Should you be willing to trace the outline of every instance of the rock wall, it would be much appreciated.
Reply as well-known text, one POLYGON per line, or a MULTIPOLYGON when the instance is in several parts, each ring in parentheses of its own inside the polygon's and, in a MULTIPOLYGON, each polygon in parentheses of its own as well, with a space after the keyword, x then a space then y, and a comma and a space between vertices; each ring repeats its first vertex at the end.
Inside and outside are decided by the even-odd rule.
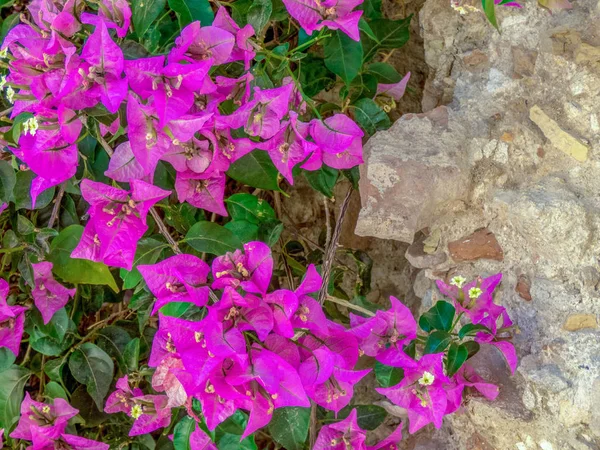
POLYGON ((501 385, 501 395, 494 404, 473 398, 463 412, 449 419, 449 426, 412 447, 416 448, 525 450, 600 449, 600 219, 600 2, 589 0, 575 1, 572 10, 550 13, 531 0, 521 9, 500 9, 501 34, 495 31, 478 12, 461 15, 451 8, 449 0, 427 0, 419 17, 429 71, 422 103, 424 114, 405 114, 390 130, 376 134, 367 144, 361 183, 361 209, 355 233, 409 243, 406 257, 418 271, 413 289, 425 308, 436 298, 432 280, 457 274, 472 276, 503 272, 505 277, 497 300, 507 307, 518 328, 514 339, 521 361, 516 375, 512 378, 495 352, 478 355, 477 363, 487 376, 501 385))

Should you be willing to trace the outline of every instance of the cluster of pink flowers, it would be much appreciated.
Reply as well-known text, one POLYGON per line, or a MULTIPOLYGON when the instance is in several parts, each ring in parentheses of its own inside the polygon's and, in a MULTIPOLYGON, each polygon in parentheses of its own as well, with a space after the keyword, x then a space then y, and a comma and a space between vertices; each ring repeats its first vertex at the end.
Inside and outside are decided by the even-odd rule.
MULTIPOLYGON (((289 406, 308 407, 311 401, 335 414, 350 403, 355 385, 371 370, 354 370, 360 355, 365 354, 388 366, 403 368, 405 376, 398 385, 377 390, 395 404, 408 410, 411 434, 430 422, 441 427, 443 416, 454 412, 461 406, 464 388, 473 388, 489 399, 495 399, 499 388, 486 382, 466 363, 452 378, 445 375, 443 353, 427 354, 415 359, 405 353, 405 346, 417 338, 417 325, 410 310, 392 297, 392 308, 367 318, 352 315, 349 329, 326 318, 321 305, 310 294, 320 290, 322 279, 314 266, 310 265, 302 282, 295 291, 283 289, 270 291, 273 261, 270 249, 262 242, 249 242, 240 250, 215 258, 211 267, 193 255, 177 255, 153 265, 140 266, 139 270, 156 299, 152 313, 159 313, 159 328, 154 338, 149 365, 156 368, 151 386, 162 395, 144 395, 142 391, 129 385, 127 377, 122 378, 107 403, 106 412, 122 411, 135 419, 130 435, 150 432, 169 424, 170 408, 185 406, 192 416, 192 400, 198 400, 207 429, 213 430, 238 409, 249 411, 248 423, 242 437, 246 437, 269 423, 276 409, 289 406), (158 309, 172 302, 189 302, 205 309, 204 318, 198 322, 162 315, 158 309), (220 299, 211 303, 211 289, 221 292, 220 299)), ((477 333, 476 341, 497 346, 506 353, 513 369, 516 361, 506 349, 508 342, 498 340, 495 322, 500 317, 507 317, 504 308, 492 302, 492 291, 500 279, 499 275, 461 287, 440 285, 452 297, 471 322, 484 325, 494 331, 477 333), (462 300, 458 292, 467 292, 468 305, 462 300)), ((346 421, 323 427, 315 448, 364 448, 365 433, 357 426, 353 414, 346 421)), ((400 428, 384 442, 390 446, 401 437, 400 428)))
POLYGON ((84 450, 109 450, 109 445, 100 442, 65 433, 69 420, 80 412, 61 398, 56 398, 51 404, 38 402, 31 399, 28 392, 20 407, 21 414, 18 425, 10 435, 11 438, 29 441, 33 444, 27 448, 31 450, 52 450, 61 449, 84 450))
POLYGON ((110 7, 99 9, 98 15, 80 12, 84 5, 82 0, 69 1, 64 4, 35 0, 29 6, 34 23, 18 25, 9 32, 1 49, 9 60, 10 73, 2 81, 8 100, 14 103, 12 118, 25 112, 32 115, 23 124, 23 132, 13 153, 37 175, 30 188, 33 206, 40 192, 74 177, 78 164, 77 146, 90 108, 104 107, 108 113, 121 113, 109 127, 99 123, 99 133, 109 140, 125 123, 128 140, 118 145, 112 155, 106 175, 116 181, 133 184, 130 198, 121 190, 90 183, 82 186, 84 198, 92 204, 91 217, 82 243, 72 255, 130 269, 137 242, 128 233, 139 239, 145 230, 146 207, 170 194, 151 186, 157 163, 162 160, 171 164, 176 171, 175 189, 179 200, 220 215, 228 215, 223 203, 227 169, 234 162, 254 149, 267 152, 278 170, 289 183, 293 183, 292 170, 296 165, 313 172, 323 164, 340 169, 348 169, 362 163, 362 131, 348 116, 341 114, 305 122, 299 119, 307 107, 297 86, 289 76, 280 87, 265 89, 255 86, 249 70, 238 78, 210 75, 216 66, 238 61, 248 69, 255 54, 255 45, 250 39, 254 33, 250 24, 240 29, 224 7, 219 7, 212 26, 202 26, 197 21, 184 28, 168 55, 128 60, 109 32, 112 28, 122 38, 130 26, 131 11, 126 1, 110 2, 110 7), (229 100, 236 108, 229 116, 221 113, 219 106, 229 100), (81 45, 84 24, 91 24, 95 29, 81 45), (234 138, 230 130, 242 128, 248 137, 234 138), (110 203, 100 199, 105 193, 110 194, 110 203))

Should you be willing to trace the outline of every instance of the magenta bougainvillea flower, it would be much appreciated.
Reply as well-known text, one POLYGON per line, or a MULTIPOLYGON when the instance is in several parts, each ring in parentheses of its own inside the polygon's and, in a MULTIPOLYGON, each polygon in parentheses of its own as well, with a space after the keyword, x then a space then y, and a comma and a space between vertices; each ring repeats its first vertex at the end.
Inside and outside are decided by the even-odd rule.
POLYGON ((187 202, 192 205, 223 216, 228 216, 224 203, 224 194, 226 180, 225 173, 213 172, 208 171, 200 174, 190 171, 184 172, 177 172, 175 187, 179 201, 182 202, 187 202))
POLYGON ((169 62, 180 62, 185 61, 192 62, 212 59, 215 65, 223 64, 229 60, 233 50, 236 40, 234 35, 230 32, 217 26, 207 26, 203 27, 196 21, 185 27, 181 32, 180 36, 175 41, 176 45, 171 52, 169 56, 169 62))
POLYGON ((190 435, 190 450, 218 450, 216 445, 212 443, 210 437, 200 428, 197 425, 196 428, 190 435))
POLYGON ((351 327, 350 332, 358 339, 360 348, 364 353, 375 358, 383 364, 395 367, 410 367, 416 365, 415 361, 404 352, 403 346, 416 337, 417 324, 410 310, 394 297, 389 297, 392 304, 391 310, 385 312, 377 311, 375 317, 366 319, 350 313, 351 327))
POLYGON ((64 399, 58 398, 54 399, 52 404, 37 402, 31 399, 29 393, 26 393, 20 409, 21 415, 17 426, 14 431, 10 434, 10 438, 33 441, 36 436, 40 441, 43 438, 51 440, 57 439, 64 433, 69 419, 73 417, 78 413, 77 409, 71 407, 64 399))
POLYGON ((49 262, 32 263, 35 285, 32 290, 32 294, 36 306, 43 318, 44 324, 48 324, 55 313, 66 305, 69 299, 74 297, 76 292, 76 288, 70 289, 66 288, 55 280, 51 272, 53 264, 49 262))
POLYGON ((297 20, 306 33, 310 35, 314 30, 318 30, 324 27, 340 30, 356 41, 360 41, 358 23, 362 15, 362 11, 352 11, 359 5, 363 3, 363 0, 284 0, 284 4, 292 17, 297 20))
POLYGON ((137 267, 156 299, 152 312, 153 315, 163 306, 172 302, 190 302, 200 307, 205 305, 209 296, 209 288, 206 281, 211 268, 202 260, 194 255, 182 254, 173 256, 153 265, 141 265, 137 267))
POLYGON ((407 410, 409 422, 409 432, 413 433, 429 423, 433 423, 439 429, 442 424, 442 420, 448 405, 448 394, 445 389, 452 386, 451 380, 445 375, 443 364, 444 353, 422 355, 415 367, 404 367, 404 377, 398 385, 387 388, 376 388, 378 392, 384 395, 393 403, 407 410))
POLYGON ((134 399, 144 395, 141 389, 137 388, 131 388, 129 384, 128 376, 126 375, 116 381, 116 390, 110 394, 106 401, 104 412, 111 413, 123 412, 129 415, 131 414, 131 410, 135 403, 134 399))
POLYGON ((233 253, 228 253, 221 257, 216 258, 212 265, 212 273, 214 280, 212 287, 215 289, 219 289, 229 286, 235 287, 240 286, 247 292, 264 294, 267 290, 271 279, 273 265, 273 261, 270 248, 264 243, 257 241, 253 241, 244 244, 244 251, 237 250, 233 253))
POLYGON ((16 305, 12 306, 7 304, 7 299, 9 292, 9 284, 4 280, 0 278, 0 347, 5 347, 12 351, 15 356, 18 356, 21 341, 24 330, 25 315, 26 307, 16 305))
POLYGON ((111 187, 103 183, 95 182, 85 179, 81 184, 81 191, 84 198, 90 205, 89 213, 90 217, 79 244, 72 252, 72 257, 100 261, 113 266, 125 268, 131 270, 138 241, 147 230, 146 217, 149 210, 155 203, 168 196, 169 192, 139 180, 132 180, 130 192, 111 187))

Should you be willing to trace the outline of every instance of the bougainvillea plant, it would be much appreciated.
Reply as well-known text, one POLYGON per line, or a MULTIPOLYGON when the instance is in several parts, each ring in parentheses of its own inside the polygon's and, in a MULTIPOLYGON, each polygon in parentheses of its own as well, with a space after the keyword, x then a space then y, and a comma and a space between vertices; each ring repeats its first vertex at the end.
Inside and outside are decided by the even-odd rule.
POLYGON ((33 0, 24 11, 4 17, 0 52, 5 110, 0 115, 0 234, 0 422, 4 446, 15 449, 271 449, 394 449, 401 439, 404 421, 383 440, 375 443, 367 433, 382 424, 390 409, 357 403, 352 390, 372 372, 376 379, 367 384, 405 417, 410 434, 431 423, 440 428, 444 416, 458 410, 469 395, 495 399, 499 389, 479 376, 468 360, 483 346, 495 347, 504 355, 513 373, 517 364, 508 314, 492 297, 501 275, 467 281, 459 276, 437 286, 444 297, 416 320, 408 307, 392 296, 389 308, 367 302, 372 262, 364 252, 338 249, 340 225, 352 189, 356 189, 364 139, 391 124, 388 114, 404 94, 411 74, 401 75, 382 59, 407 42, 410 19, 386 19, 377 0, 240 0, 225 2, 202 0, 33 0), (337 182, 350 186, 336 224, 319 243, 283 229, 281 196, 295 197, 294 184, 300 177, 329 199, 337 182), (342 258, 355 261, 355 269, 337 261, 342 258), (347 279, 355 279, 350 295, 347 279))

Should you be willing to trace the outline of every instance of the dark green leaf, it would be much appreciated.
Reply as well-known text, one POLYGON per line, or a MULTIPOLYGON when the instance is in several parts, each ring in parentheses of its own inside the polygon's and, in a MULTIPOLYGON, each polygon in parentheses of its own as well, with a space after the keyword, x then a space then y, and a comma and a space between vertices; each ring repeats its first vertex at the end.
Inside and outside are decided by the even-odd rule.
POLYGON ((251 24, 255 31, 256 35, 259 35, 264 27, 269 22, 273 9, 272 0, 254 0, 247 13, 247 21, 251 24))
POLYGON ((239 435, 229 434, 225 434, 218 440, 217 445, 218 450, 258 450, 253 435, 250 436, 240 442, 240 438, 239 435))
POLYGON ((439 330, 448 332, 451 331, 452 326, 455 314, 455 309, 453 305, 445 301, 439 301, 419 319, 419 324, 424 331, 439 330))
POLYGON ((375 76, 367 73, 363 73, 358 75, 352 82, 348 88, 344 86, 340 92, 341 95, 350 97, 351 102, 355 102, 361 98, 367 98, 371 99, 374 98, 377 92, 377 87, 378 83, 375 76))
POLYGON ((445 331, 441 331, 437 330, 430 334, 425 344, 424 350, 424 354, 430 354, 443 352, 447 348, 451 341, 451 335, 445 331))
POLYGON ((362 9, 364 12, 364 17, 371 19, 377 19, 382 17, 382 0, 364 0, 363 4, 357 9, 362 9))
POLYGON ((313 171, 303 171, 304 175, 311 186, 311 187, 329 198, 333 198, 333 190, 339 175, 339 170, 323 165, 322 165, 320 169, 313 171))
POLYGON ((283 446, 287 450, 302 450, 307 437, 310 419, 310 408, 290 407, 276 409, 269 425, 269 430, 274 440, 283 446))
POLYGON ((348 85, 358 74, 362 65, 363 55, 363 48, 361 42, 353 40, 340 30, 336 30, 330 38, 326 40, 324 45, 325 57, 325 64, 329 70, 339 76, 348 85))
POLYGON ((183 242, 187 243, 193 248, 199 252, 203 252, 216 255, 221 255, 239 248, 242 248, 242 244, 238 237, 229 230, 215 223, 206 221, 200 222, 194 225, 187 234, 183 242))
POLYGON ((31 262, 29 258, 29 253, 24 253, 17 266, 20 274, 23 279, 31 286, 35 286, 33 270, 31 262))
POLYGON ((0 372, 2 372, 6 370, 10 367, 11 367, 14 362, 16 358, 13 352, 7 348, 5 347, 0 347, 0 372))
POLYGON ((166 5, 166 0, 131 0, 132 12, 132 19, 134 27, 134 31, 136 32, 137 36, 141 38, 146 32, 152 23, 157 19, 159 15, 164 9, 166 5))
POLYGON ((283 230, 283 224, 277 219, 272 219, 268 220, 261 223, 258 230, 258 240, 264 242, 271 247, 276 244, 283 230))
POLYGON ((279 190, 278 181, 278 172, 271 160, 267 152, 259 150, 255 150, 236 161, 231 165, 227 173, 230 177, 247 185, 258 188, 269 190, 279 190))
POLYGON ((107 420, 110 416, 101 409, 98 409, 96 403, 87 391, 85 386, 81 385, 76 388, 71 397, 71 405, 78 410, 81 417, 85 422, 86 426, 91 428, 96 427, 107 420))
POLYGON ((0 428, 9 431, 20 416, 20 408, 24 395, 23 391, 25 385, 31 374, 26 368, 14 365, 0 373, 0 428))
POLYGON ((182 28, 194 21, 200 21, 202 26, 206 26, 211 25, 214 19, 214 14, 208 0, 168 0, 169 7, 176 12, 179 20, 180 26, 182 28))
POLYGON ((270 218, 275 218, 275 213, 269 203, 253 195, 244 193, 239 193, 231 196, 225 200, 229 214, 233 220, 244 220, 251 223, 258 224, 263 221, 270 218))
POLYGON ((247 425, 247 419, 248 417, 245 413, 238 409, 235 413, 223 422, 217 426, 217 431, 227 434, 231 434, 241 436, 243 433, 247 425))
POLYGON ((44 396, 49 399, 61 398, 68 401, 68 397, 64 389, 57 383, 51 380, 44 388, 44 396))
POLYGON ((258 239, 259 225, 249 222, 245 220, 234 220, 224 225, 224 227, 231 231, 235 235, 237 236, 242 243, 245 243, 256 240, 258 239))
POLYGON ((149 57, 150 55, 146 48, 141 44, 130 39, 126 39, 121 43, 120 47, 123 53, 124 60, 134 60, 149 57))
POLYGON ((460 339, 464 338, 466 336, 473 336, 480 332, 486 332, 490 334, 493 334, 491 330, 487 327, 483 325, 479 324, 474 324, 470 323, 463 326, 459 331, 458 335, 460 339))
POLYGON ((462 344, 467 348, 468 352, 468 357, 467 359, 472 357, 473 356, 478 352, 480 348, 480 344, 474 341, 468 341, 462 344))
POLYGON ((69 358, 69 368, 74 378, 78 381, 86 386, 88 392, 93 399, 99 410, 103 412, 104 404, 104 400, 108 392, 113 377, 114 365, 112 359, 102 350, 97 346, 89 342, 81 345, 73 352, 69 358))
POLYGON ((364 61, 369 61, 376 55, 379 50, 384 49, 393 49, 402 47, 409 39, 409 28, 412 15, 406 18, 398 20, 382 19, 376 19, 371 21, 369 25, 377 40, 370 38, 365 38, 365 48, 364 61))
POLYGON ((0 203, 12 201, 13 197, 13 191, 17 181, 15 171, 10 164, 6 161, 0 159, 0 203))
POLYGON ((325 59, 309 55, 300 62, 299 81, 305 95, 312 98, 320 92, 331 88, 334 84, 336 79, 334 74, 325 66, 325 59))
MULTIPOLYGON (((30 194, 31 184, 36 175, 30 170, 16 172, 16 184, 13 191, 13 198, 16 210, 23 209, 31 209, 32 203, 30 194)), ((55 192, 55 187, 52 187, 42 192, 38 197, 37 196, 35 209, 41 209, 46 207, 51 202, 55 192)))
POLYGON ((60 382, 62 379, 62 372, 64 367, 65 359, 55 359, 47 362, 44 367, 44 373, 53 381, 60 382))
POLYGON ((358 125, 369 135, 373 135, 377 131, 389 128, 391 124, 389 117, 382 108, 377 105, 371 98, 362 98, 352 105, 353 109, 354 117, 358 125))
POLYGON ((24 216, 20 215, 18 215, 17 220, 17 230, 22 236, 27 235, 32 233, 35 231, 35 227, 31 221, 24 216))
POLYGON ((18 144, 21 135, 23 131, 23 124, 30 119, 33 118, 33 114, 28 112, 24 112, 17 115, 13 120, 11 128, 7 132, 5 136, 10 140, 8 141, 13 143, 18 144))
POLYGON ((83 227, 79 225, 71 225, 63 230, 51 243, 51 252, 48 256, 48 260, 53 263, 53 272, 64 281, 76 284, 108 285, 116 292, 118 292, 118 288, 112 275, 106 265, 88 260, 72 258, 71 253, 80 241, 83 231, 83 227))
POLYGON ((377 381, 383 387, 388 387, 397 385, 402 379, 404 375, 403 370, 400 368, 393 367, 384 365, 376 361, 374 369, 377 381))
POLYGON ((387 413, 385 409, 379 406, 373 405, 356 405, 357 415, 357 420, 360 427, 367 430, 371 431, 376 429, 386 419, 387 413))
POLYGON ((148 265, 156 263, 163 249, 167 247, 167 244, 154 238, 143 238, 138 243, 132 271, 128 271, 125 269, 121 269, 120 274, 123 281, 123 289, 131 289, 137 286, 143 277, 137 269, 137 265, 148 265))
POLYGON ((377 62, 369 65, 367 68, 368 73, 373 74, 377 79, 378 83, 388 84, 392 84, 397 83, 403 78, 391 65, 383 62, 377 62))
POLYGON ((351 169, 349 169, 341 170, 341 172, 351 183, 354 189, 357 190, 359 189, 359 185, 360 175, 359 166, 356 166, 351 169))
POLYGON ((195 431, 196 427, 196 422, 191 416, 186 416, 177 423, 174 428, 173 439, 173 445, 175 450, 190 450, 190 437, 191 433, 195 431))
POLYGON ((461 367, 468 358, 469 351, 467 347, 463 344, 459 345, 453 342, 449 347, 446 362, 446 372, 447 376, 452 377, 461 367))
POLYGON ((140 352, 140 338, 135 338, 126 345, 123 354, 123 359, 127 368, 129 372, 133 372, 137 370, 139 366, 140 352))
POLYGON ((499 28, 495 12, 495 4, 494 0, 482 0, 482 6, 485 14, 491 24, 498 30, 499 30, 499 28))
POLYGON ((115 326, 107 326, 98 331, 98 335, 96 343, 99 347, 116 360, 123 373, 127 373, 128 369, 124 359, 124 353, 127 346, 131 340, 130 334, 122 328, 115 326))

